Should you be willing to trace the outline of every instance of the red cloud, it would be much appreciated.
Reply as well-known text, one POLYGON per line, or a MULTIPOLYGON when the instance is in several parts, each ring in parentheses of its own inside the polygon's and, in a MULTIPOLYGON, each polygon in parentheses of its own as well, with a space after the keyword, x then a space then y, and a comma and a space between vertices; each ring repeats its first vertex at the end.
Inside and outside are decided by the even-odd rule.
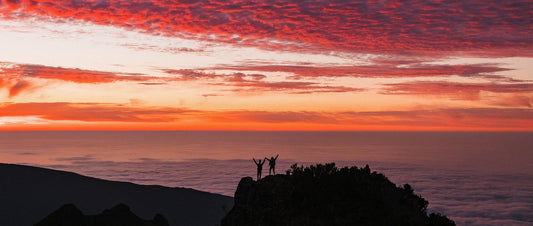
POLYGON ((11 97, 16 95, 20 93, 22 91, 26 89, 31 89, 32 87, 32 86, 28 81, 22 80, 18 80, 14 85, 9 88, 9 94, 11 97))
POLYGON ((118 81, 146 81, 154 78, 152 77, 146 77, 139 74, 124 74, 109 72, 96 71, 77 69, 57 67, 50 67, 41 65, 23 64, 19 64, 9 68, 3 68, 1 72, 4 75, 20 77, 28 77, 46 79, 55 79, 79 83, 108 83, 118 81))
POLYGON ((479 99, 479 92, 484 91, 499 93, 533 93, 533 83, 508 84, 486 83, 467 83, 445 82, 422 82, 391 84, 384 84, 389 88, 385 88, 382 94, 389 94, 396 95, 400 94, 413 95, 446 95, 458 98, 471 100, 475 100, 479 99))
POLYGON ((510 51, 496 53, 506 55, 531 55, 533 22, 533 9, 530 2, 526 0, 492 1, 479 0, 461 1, 439 1, 417 0, 408 1, 342 0, 338 1, 320 0, 316 1, 282 0, 271 2, 255 1, 219 0, 197 1, 147 0, 89 1, 77 0, 25 0, 21 1, 3 0, 0 12, 6 18, 12 18, 33 16, 46 18, 50 17, 62 20, 81 20, 99 24, 138 29, 153 33, 203 39, 275 49, 284 48, 296 50, 332 50, 389 53, 400 53, 404 51, 440 51, 489 50, 514 49, 510 51))
POLYGON ((124 73, 119 73, 96 71, 57 67, 50 67, 41 65, 23 64, 16 64, 9 67, 0 68, 0 74, 3 78, 0 79, 0 88, 4 87, 8 87, 10 97, 15 96, 25 90, 29 90, 37 88, 27 78, 51 79, 79 83, 108 83, 122 81, 138 82, 140 83, 158 79, 157 77, 145 76, 140 74, 124 73))

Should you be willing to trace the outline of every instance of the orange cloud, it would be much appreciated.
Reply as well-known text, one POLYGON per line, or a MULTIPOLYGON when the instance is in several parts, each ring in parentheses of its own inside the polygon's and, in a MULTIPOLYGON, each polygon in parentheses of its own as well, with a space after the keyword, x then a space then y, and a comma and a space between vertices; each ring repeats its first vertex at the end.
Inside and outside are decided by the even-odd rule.
POLYGON ((169 122, 179 120, 182 116, 195 112, 191 110, 175 108, 137 108, 114 104, 84 103, 76 103, 57 102, 53 103, 9 103, 0 105, 0 117, 27 116, 36 116, 48 120, 70 120, 90 122, 103 122, 107 121, 122 122, 169 122))
POLYGON ((223 112, 215 117, 223 116, 223 121, 229 120, 237 122, 242 121, 270 123, 293 123, 297 122, 322 124, 343 125, 349 128, 356 128, 359 126, 364 128, 373 127, 381 128, 386 127, 405 128, 403 129, 416 128, 503 128, 519 128, 526 129, 533 124, 533 110, 527 109, 474 108, 468 109, 453 109, 414 110, 408 111, 389 111, 355 112, 351 111, 339 112, 283 112, 249 111, 223 112))
POLYGON ((3 117, 36 117, 47 122, 39 125, 21 125, 8 127, 0 125, 0 130, 11 129, 23 130, 31 128, 48 129, 62 129, 56 125, 68 120, 67 128, 88 129, 131 129, 156 130, 160 129, 173 130, 179 129, 198 130, 212 129, 219 130, 521 130, 530 131, 533 126, 533 110, 516 108, 473 108, 463 109, 455 108, 426 110, 370 111, 357 112, 351 111, 205 111, 177 108, 134 107, 116 104, 78 103, 5 103, 0 106, 0 123, 3 117))

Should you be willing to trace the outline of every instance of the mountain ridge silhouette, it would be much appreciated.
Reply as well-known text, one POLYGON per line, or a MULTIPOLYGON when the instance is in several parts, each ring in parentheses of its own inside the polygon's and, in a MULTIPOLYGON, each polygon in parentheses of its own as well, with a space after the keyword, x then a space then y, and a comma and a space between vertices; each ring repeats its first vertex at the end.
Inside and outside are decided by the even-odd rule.
POLYGON ((30 166, 0 163, 0 221, 0 225, 21 226, 33 225, 65 204, 72 203, 85 213, 90 214, 96 214, 107 208, 123 203, 130 207, 132 211, 142 218, 149 219, 159 213, 166 217, 170 225, 181 225, 202 226, 217 225, 234 203, 232 197, 185 188, 173 188, 156 185, 139 185, 127 182, 118 182, 83 176, 75 173, 30 166))

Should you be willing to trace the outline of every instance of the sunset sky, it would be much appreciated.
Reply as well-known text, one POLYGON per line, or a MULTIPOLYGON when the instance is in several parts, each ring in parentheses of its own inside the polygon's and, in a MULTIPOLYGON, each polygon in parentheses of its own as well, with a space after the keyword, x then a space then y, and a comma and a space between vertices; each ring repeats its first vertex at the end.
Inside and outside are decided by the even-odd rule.
POLYGON ((206 0, 200 1, 146 0, 0 0, 0 130, 438 130, 479 130, 484 131, 533 130, 533 1, 529 0, 412 0, 408 1, 360 0, 272 0, 262 1, 206 0))

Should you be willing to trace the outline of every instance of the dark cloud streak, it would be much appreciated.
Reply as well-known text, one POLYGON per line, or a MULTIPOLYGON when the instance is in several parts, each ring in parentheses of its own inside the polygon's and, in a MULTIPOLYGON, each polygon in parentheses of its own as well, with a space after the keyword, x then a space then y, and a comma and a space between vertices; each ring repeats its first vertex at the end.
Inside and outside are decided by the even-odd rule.
POLYGON ((380 94, 395 95, 444 95, 453 96, 457 98, 471 100, 478 100, 481 92, 484 91, 496 93, 533 93, 533 83, 514 83, 510 84, 492 83, 466 83, 448 82, 418 81, 418 82, 390 84, 385 84, 386 88, 380 94))
POLYGON ((255 62, 253 63, 237 65, 221 65, 209 68, 204 68, 204 70, 224 70, 247 71, 276 72, 285 72, 294 74, 293 78, 306 77, 398 77, 419 77, 448 76, 455 75, 463 77, 487 77, 501 79, 505 77, 493 75, 492 73, 507 71, 511 69, 492 64, 445 65, 438 65, 417 63, 413 64, 401 64, 393 62, 389 62, 382 64, 346 66, 328 65, 288 65, 270 64, 267 62, 255 62))
MULTIPOLYGON (((159 69, 168 74, 181 76, 172 79, 176 81, 205 81, 208 85, 235 87, 229 91, 237 92, 282 91, 294 94, 328 93, 351 92, 359 92, 364 91, 364 89, 342 86, 331 86, 313 82, 285 81, 273 82, 275 81, 266 81, 267 76, 260 74, 251 74, 239 73, 241 72, 227 74, 209 73, 202 70, 194 70, 184 69, 180 70, 170 69, 159 69), (217 82, 216 80, 222 80, 217 82)), ((226 70, 224 69, 216 69, 219 70, 226 70)))

